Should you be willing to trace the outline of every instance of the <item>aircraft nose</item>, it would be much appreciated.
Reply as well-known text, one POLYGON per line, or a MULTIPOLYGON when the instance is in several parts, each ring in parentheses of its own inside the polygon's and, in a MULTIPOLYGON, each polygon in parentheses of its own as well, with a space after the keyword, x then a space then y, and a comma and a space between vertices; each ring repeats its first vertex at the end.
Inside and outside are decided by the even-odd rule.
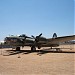
POLYGON ((10 38, 7 37, 4 39, 5 43, 5 44, 10 43, 10 38))

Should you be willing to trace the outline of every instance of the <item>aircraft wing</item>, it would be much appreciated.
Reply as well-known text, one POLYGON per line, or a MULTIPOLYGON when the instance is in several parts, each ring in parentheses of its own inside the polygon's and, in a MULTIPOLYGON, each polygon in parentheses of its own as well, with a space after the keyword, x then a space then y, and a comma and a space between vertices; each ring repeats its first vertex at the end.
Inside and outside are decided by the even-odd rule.
POLYGON ((72 36, 66 36, 53 38, 48 39, 48 42, 47 43, 53 44, 60 43, 68 41, 75 40, 75 35, 70 35, 72 36))

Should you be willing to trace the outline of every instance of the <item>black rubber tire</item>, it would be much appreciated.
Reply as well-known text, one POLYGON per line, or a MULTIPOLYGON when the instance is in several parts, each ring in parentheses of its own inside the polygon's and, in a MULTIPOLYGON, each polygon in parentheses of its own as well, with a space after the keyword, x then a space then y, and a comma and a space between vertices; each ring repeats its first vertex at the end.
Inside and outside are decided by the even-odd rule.
POLYGON ((20 47, 16 47, 16 50, 19 51, 20 51, 20 47))
POLYGON ((31 51, 36 51, 36 47, 34 46, 32 46, 31 49, 31 51))

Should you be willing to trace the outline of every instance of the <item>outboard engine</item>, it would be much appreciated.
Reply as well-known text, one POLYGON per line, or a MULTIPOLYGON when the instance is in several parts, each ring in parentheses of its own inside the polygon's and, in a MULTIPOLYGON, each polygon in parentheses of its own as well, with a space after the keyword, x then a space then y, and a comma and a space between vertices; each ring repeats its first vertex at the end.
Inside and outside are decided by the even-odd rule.
POLYGON ((57 34, 55 32, 53 35, 53 38, 56 38, 57 36, 57 34))

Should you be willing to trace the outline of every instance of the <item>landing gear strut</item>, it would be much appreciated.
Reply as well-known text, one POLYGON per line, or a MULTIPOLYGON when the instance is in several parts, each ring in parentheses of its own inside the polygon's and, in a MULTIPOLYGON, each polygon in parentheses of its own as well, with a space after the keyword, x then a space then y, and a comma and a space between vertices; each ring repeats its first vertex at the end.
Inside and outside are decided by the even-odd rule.
POLYGON ((19 51, 20 51, 20 47, 16 47, 16 50, 19 51))
POLYGON ((32 46, 31 49, 31 51, 36 51, 36 47, 34 46, 32 46))

